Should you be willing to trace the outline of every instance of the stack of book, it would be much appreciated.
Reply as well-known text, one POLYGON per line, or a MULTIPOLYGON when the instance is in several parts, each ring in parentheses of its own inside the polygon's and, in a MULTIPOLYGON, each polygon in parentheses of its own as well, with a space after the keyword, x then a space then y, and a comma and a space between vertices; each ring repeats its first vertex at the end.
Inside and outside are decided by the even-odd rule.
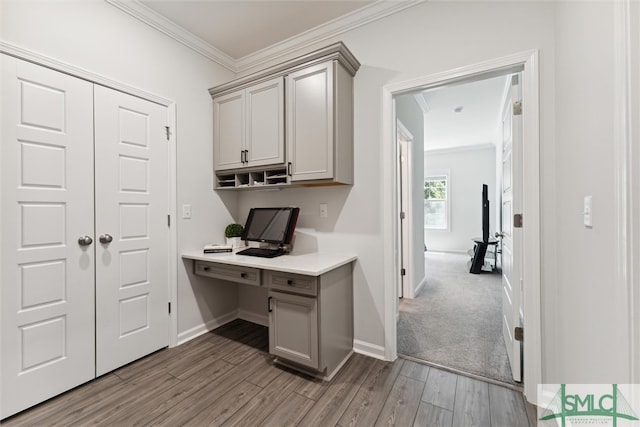
POLYGON ((231 245, 215 244, 206 244, 203 251, 205 253, 217 253, 232 252, 233 249, 231 245))

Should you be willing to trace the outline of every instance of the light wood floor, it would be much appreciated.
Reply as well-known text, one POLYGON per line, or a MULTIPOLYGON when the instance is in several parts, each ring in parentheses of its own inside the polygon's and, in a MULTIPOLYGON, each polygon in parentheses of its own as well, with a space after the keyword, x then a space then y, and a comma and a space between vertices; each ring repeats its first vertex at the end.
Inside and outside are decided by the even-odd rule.
POLYGON ((179 426, 183 425, 270 426, 298 425, 303 426, 491 426, 533 426, 522 396, 519 392, 402 359, 390 363, 354 354, 331 382, 323 382, 275 365, 268 354, 268 334, 266 328, 238 320, 180 346, 160 351, 3 421, 5 426, 94 425, 156 425, 179 426))

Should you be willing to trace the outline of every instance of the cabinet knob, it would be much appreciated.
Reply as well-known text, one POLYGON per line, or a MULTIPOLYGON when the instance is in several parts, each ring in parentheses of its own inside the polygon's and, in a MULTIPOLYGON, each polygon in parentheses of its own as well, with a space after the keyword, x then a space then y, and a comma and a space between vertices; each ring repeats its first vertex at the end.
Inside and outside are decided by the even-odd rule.
POLYGON ((291 279, 287 279, 287 284, 289 285, 293 285, 293 280, 291 279))
POLYGON ((205 271, 209 271, 210 268, 208 267, 203 267, 204 272, 205 271))
POLYGON ((247 275, 246 273, 242 272, 240 275, 241 278, 245 278, 247 275))

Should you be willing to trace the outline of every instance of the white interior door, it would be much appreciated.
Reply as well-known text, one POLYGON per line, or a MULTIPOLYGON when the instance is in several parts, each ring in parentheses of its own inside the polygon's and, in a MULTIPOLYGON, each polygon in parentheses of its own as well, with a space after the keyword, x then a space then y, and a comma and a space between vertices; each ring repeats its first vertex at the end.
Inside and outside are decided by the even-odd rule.
POLYGON ((522 117, 520 112, 514 113, 514 105, 520 102, 521 94, 519 81, 520 75, 515 73, 512 77, 512 83, 506 97, 503 112, 503 142, 502 165, 503 174, 502 181, 502 277, 503 291, 502 300, 503 322, 503 334, 513 375, 514 381, 522 381, 522 362, 521 341, 515 340, 515 328, 522 326, 523 319, 522 300, 522 271, 521 267, 522 229, 514 226, 514 215, 522 212, 521 196, 522 192, 521 176, 522 166, 522 117))
POLYGON ((168 246, 169 242, 168 207, 169 184, 168 175, 168 142, 166 136, 167 113, 166 107, 96 85, 95 94, 96 249, 96 372, 100 375, 168 345, 168 274, 168 246))
POLYGON ((398 119, 397 124, 397 143, 399 155, 399 195, 400 217, 399 221, 400 227, 400 262, 401 268, 399 284, 399 297, 414 298, 414 285, 412 272, 413 270, 411 259, 412 249, 412 228, 410 225, 412 222, 412 214, 410 205, 411 185, 411 167, 412 163, 411 154, 411 147, 413 140, 413 136, 405 126, 398 119))
POLYGON ((1 349, 1 419, 94 378, 94 243, 78 243, 81 236, 93 237, 93 101, 92 84, 54 71, 0 54, 2 75, 2 139, 1 290, 2 330, 1 349))

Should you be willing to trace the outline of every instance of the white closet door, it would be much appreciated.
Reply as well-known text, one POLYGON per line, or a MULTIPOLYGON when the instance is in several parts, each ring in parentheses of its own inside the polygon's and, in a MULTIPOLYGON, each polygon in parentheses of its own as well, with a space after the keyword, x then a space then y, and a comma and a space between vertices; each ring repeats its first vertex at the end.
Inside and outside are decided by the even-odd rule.
POLYGON ((93 103, 92 84, 60 73, 0 54, 2 79, 1 238, 1 353, 1 419, 94 378, 94 243, 83 245, 77 240, 84 235, 93 238, 93 103))
POLYGON ((168 256, 169 228, 167 223, 169 186, 168 173, 168 142, 166 136, 167 111, 166 107, 96 85, 94 90, 95 98, 95 138, 96 274, 96 372, 100 375, 168 345, 168 256))

